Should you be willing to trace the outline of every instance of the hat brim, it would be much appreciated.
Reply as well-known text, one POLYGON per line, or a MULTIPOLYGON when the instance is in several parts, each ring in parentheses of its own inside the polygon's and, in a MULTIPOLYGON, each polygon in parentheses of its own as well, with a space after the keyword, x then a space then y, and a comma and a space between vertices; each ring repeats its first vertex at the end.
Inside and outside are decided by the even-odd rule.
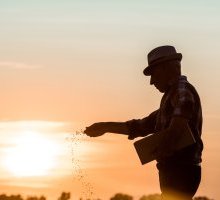
POLYGON ((162 58, 157 60, 145 68, 143 72, 145 74, 143 75, 150 76, 152 72, 152 70, 156 65, 157 65, 167 61, 173 60, 177 60, 181 61, 182 59, 182 55, 181 53, 178 53, 168 56, 162 58))

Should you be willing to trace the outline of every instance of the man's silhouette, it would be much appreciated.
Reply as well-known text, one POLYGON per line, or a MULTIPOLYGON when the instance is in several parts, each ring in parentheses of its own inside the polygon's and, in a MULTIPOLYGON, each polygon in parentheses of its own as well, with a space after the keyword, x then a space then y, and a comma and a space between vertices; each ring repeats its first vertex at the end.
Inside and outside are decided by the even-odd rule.
POLYGON ((149 66, 144 69, 143 73, 147 76, 151 76, 150 80, 150 84, 155 86, 160 92, 164 93, 159 108, 143 119, 135 119, 124 122, 102 122, 96 123, 86 128, 85 132, 88 136, 95 137, 100 136, 107 132, 122 134, 128 135, 128 139, 133 139, 140 136, 146 136, 151 133, 163 135, 163 139, 158 148, 157 161, 157 166, 159 173, 160 186, 163 200, 191 200, 196 192, 200 183, 201 177, 201 157, 203 148, 203 144, 201 139, 202 123, 202 110, 199 96, 194 88, 187 80, 186 76, 181 76, 181 64, 182 54, 176 52, 175 48, 172 46, 161 46, 152 50, 148 55, 148 62, 149 66), (195 143, 179 150, 174 150, 175 142, 181 134, 185 134, 186 130, 190 130, 195 138, 195 143))

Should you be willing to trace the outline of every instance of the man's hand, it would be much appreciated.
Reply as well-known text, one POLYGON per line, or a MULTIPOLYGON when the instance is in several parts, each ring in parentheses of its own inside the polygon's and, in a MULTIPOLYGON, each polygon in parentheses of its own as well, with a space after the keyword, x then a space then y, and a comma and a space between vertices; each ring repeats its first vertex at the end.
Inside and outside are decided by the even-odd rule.
POLYGON ((87 126, 84 132, 85 134, 91 137, 97 137, 102 135, 107 132, 106 129, 105 122, 98 122, 100 123, 95 123, 88 127, 87 126))
POLYGON ((175 134, 171 133, 166 130, 166 131, 161 132, 160 134, 162 134, 161 140, 160 143, 157 148, 157 151, 155 152, 157 159, 160 159, 171 156, 175 151, 175 145, 177 138, 175 134))
POLYGON ((161 134, 161 141, 159 145, 156 153, 158 158, 162 158, 165 157, 170 156, 175 152, 180 150, 180 149, 192 144, 195 142, 194 138, 188 125, 188 120, 184 118, 178 117, 173 117, 171 121, 170 126, 166 129, 160 132, 159 134, 161 134), (189 138, 186 142, 184 138, 189 138))

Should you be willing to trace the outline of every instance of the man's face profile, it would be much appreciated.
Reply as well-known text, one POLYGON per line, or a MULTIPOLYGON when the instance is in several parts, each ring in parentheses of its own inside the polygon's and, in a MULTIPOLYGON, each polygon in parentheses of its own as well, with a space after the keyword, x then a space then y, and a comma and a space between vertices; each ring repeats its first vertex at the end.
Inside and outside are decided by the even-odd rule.
POLYGON ((166 90, 168 86, 168 81, 167 70, 165 68, 163 63, 158 65, 153 68, 151 73, 150 84, 155 86, 160 92, 164 93, 166 90))

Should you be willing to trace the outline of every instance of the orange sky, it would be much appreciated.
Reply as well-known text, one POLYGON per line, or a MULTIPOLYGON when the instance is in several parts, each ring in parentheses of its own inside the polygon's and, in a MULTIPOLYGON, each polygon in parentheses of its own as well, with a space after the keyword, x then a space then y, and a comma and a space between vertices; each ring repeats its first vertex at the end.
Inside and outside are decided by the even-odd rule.
POLYGON ((79 130, 96 121, 124 121, 135 118, 142 118, 159 107, 161 95, 156 89, 149 85, 149 78, 144 76, 142 72, 147 63, 146 54, 154 47, 167 44, 175 45, 178 52, 183 54, 182 68, 191 83, 197 88, 202 101, 204 118, 203 135, 205 146, 203 160, 203 179, 197 195, 205 195, 215 199, 220 199, 219 185, 220 163, 218 153, 220 149, 218 142, 220 105, 219 100, 220 96, 219 89, 220 84, 219 51, 220 46, 219 35, 220 28, 219 1, 213 0, 208 2, 174 1, 167 2, 161 1, 102 1, 98 0, 90 1, 58 1, 40 0, 35 2, 26 0, 18 1, 11 0, 0 3, 0 24, 1 28, 0 47, 0 128, 1 132, 0 139, 0 189, 7 193, 44 194, 51 199, 57 198, 62 191, 70 191, 75 200, 84 192, 94 191, 94 197, 108 198, 118 192, 124 192, 132 195, 136 198, 144 194, 159 192, 157 173, 154 163, 142 167, 131 143, 125 136, 107 134, 101 138, 92 139, 88 138, 76 139, 80 144, 74 156, 84 174, 84 180, 78 180, 76 172, 76 165, 72 164, 71 143, 68 139, 74 131, 79 130), (19 160, 44 163, 40 158, 48 160, 48 164, 40 165, 36 169, 29 165, 31 176, 21 171, 15 173, 12 162, 16 163, 16 170, 20 168, 19 160))

